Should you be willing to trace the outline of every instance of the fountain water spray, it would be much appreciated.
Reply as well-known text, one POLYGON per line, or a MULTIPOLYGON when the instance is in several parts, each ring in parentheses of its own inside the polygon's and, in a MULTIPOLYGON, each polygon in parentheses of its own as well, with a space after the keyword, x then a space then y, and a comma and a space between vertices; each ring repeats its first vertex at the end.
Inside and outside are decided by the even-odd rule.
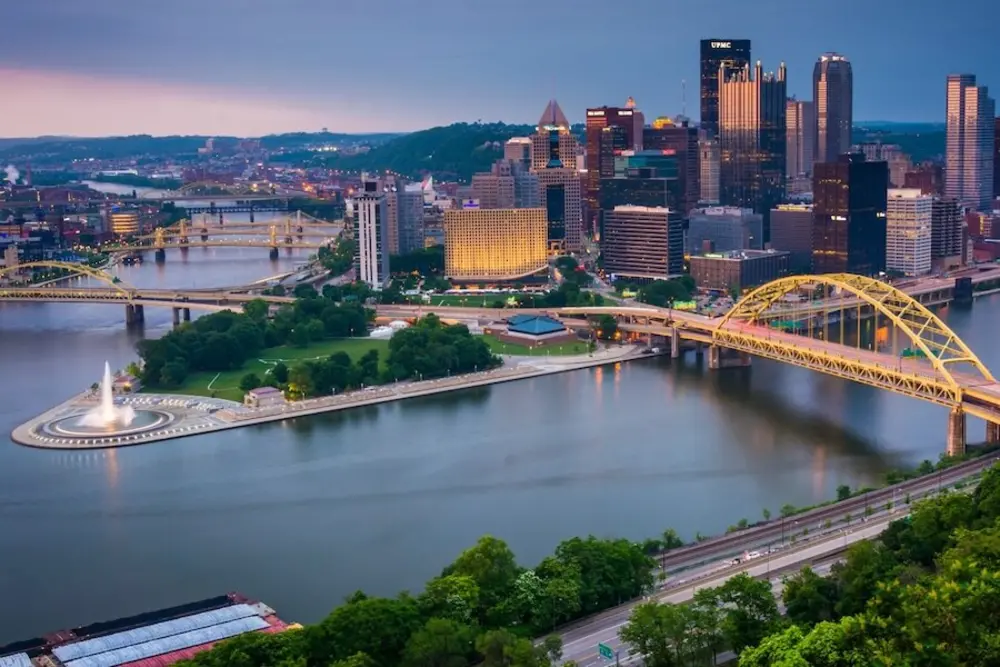
POLYGON ((79 422, 84 426, 111 429, 115 427, 126 427, 135 419, 135 411, 130 405, 119 406, 114 404, 113 393, 113 382, 109 363, 106 362, 100 389, 100 404, 86 413, 79 422))

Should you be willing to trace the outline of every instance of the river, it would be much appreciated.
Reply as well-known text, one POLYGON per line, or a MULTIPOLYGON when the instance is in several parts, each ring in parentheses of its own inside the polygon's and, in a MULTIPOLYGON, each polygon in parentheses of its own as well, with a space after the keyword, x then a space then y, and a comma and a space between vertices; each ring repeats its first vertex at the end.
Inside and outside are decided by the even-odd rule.
MULTIPOLYGON (((860 485, 876 481, 888 469, 937 458, 944 445, 946 412, 928 404, 786 366, 755 360, 752 369, 708 373, 692 357, 681 363, 651 359, 411 401, 119 450, 73 453, 0 445, 0 609, 0 643, 235 590, 272 604, 286 620, 315 622, 356 588, 382 595, 419 587, 484 532, 507 539, 524 564, 534 564, 564 538, 589 534, 640 539, 672 526, 685 537, 719 532, 740 519, 758 520, 764 507, 776 513, 783 503, 807 504, 830 498, 839 484, 860 485)), ((122 307, 63 304, 0 304, 3 383, 0 428, 5 433, 96 380, 106 359, 119 368, 133 358, 137 337, 161 335, 170 325, 170 311, 147 308, 145 334, 125 331, 122 307)), ((260 249, 194 249, 169 251, 165 267, 152 263, 115 269, 125 281, 138 286, 193 287, 239 284, 288 270, 305 256, 291 254, 271 263, 260 249)), ((990 366, 1000 369, 1000 350, 991 344, 1000 323, 1000 295, 979 300, 972 310, 943 310, 945 317, 990 366)), ((983 426, 970 420, 970 439, 982 439, 983 426)))

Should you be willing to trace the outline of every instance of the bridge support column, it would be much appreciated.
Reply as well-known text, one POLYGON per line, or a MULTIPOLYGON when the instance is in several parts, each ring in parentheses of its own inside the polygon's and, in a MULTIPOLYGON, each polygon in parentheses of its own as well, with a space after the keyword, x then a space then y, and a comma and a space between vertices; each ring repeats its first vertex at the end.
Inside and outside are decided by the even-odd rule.
POLYGON ((134 313, 134 321, 137 323, 144 323, 144 305, 133 305, 134 313))
POLYGON ((181 308, 172 308, 173 322, 173 327, 178 327, 180 324, 180 314, 181 308))
POLYGON ((678 328, 674 327, 671 330, 670 344, 671 346, 670 350, 671 354, 670 355, 672 359, 676 359, 680 357, 681 352, 680 339, 678 328))
POLYGON ((186 323, 191 321, 191 313, 190 308, 183 308, 182 311, 183 319, 186 323))
POLYGON ((272 247, 269 252, 269 256, 270 260, 277 260, 279 257, 279 252, 277 247, 272 247))
POLYGON ((705 346, 703 342, 696 342, 695 349, 696 359, 700 361, 704 358, 705 346))
POLYGON ((995 444, 1000 443, 1000 424, 989 422, 986 423, 986 444, 995 444))
POLYGON ((135 307, 131 304, 126 304, 125 309, 125 314, 126 326, 131 326, 135 324, 136 320, 135 307))
POLYGON ((948 432, 946 450, 946 454, 950 456, 960 456, 965 454, 966 450, 966 416, 964 412, 961 408, 953 408, 949 415, 948 432))
POLYGON ((165 253, 165 249, 161 248, 157 248, 154 254, 154 258, 155 262, 160 264, 165 263, 166 256, 165 253))
POLYGON ((202 233, 200 237, 202 242, 205 242, 209 240, 209 237, 207 233, 202 233))
POLYGON ((737 368, 748 367, 752 364, 750 355, 744 352, 725 349, 716 345, 709 346, 709 370, 719 370, 729 368, 737 368))

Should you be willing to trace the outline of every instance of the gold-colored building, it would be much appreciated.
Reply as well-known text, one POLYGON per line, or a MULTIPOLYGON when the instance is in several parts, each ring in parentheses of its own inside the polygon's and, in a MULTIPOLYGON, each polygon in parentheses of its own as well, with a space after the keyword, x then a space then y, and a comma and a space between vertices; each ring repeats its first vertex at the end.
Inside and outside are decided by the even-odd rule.
POLYGON ((112 233, 121 236, 128 236, 137 234, 139 231, 139 216, 138 212, 132 211, 127 211, 109 214, 109 220, 112 233))
POLYGON ((459 210, 447 210, 444 214, 445 246, 445 274, 453 280, 487 281, 511 280, 530 275, 547 266, 547 244, 548 224, 545 208, 499 209, 466 208, 459 210))

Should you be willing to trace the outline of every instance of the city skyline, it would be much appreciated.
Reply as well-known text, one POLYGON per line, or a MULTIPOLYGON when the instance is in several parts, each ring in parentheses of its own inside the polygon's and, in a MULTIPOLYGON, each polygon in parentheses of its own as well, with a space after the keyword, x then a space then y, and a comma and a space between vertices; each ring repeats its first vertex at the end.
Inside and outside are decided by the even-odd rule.
POLYGON ((649 118, 682 113, 698 119, 699 39, 751 39, 754 61, 788 64, 790 95, 810 99, 812 63, 825 51, 844 53, 855 67, 855 118, 861 121, 945 122, 945 78, 952 73, 974 73, 983 85, 1000 89, 1000 64, 990 57, 989 21, 966 21, 960 11, 935 14, 933 21, 898 0, 864 6, 865 24, 856 26, 857 11, 824 14, 822 38, 816 37, 816 14, 789 0, 762 0, 751 15, 733 11, 736 2, 725 0, 666 8, 652 0, 638 0, 629 16, 659 16, 694 27, 683 39, 662 40, 661 20, 636 20, 621 48, 636 65, 622 68, 619 61, 587 58, 586 46, 599 38, 607 23, 592 21, 587 1, 554 0, 551 10, 560 16, 560 30, 552 32, 546 22, 522 21, 512 33, 511 16, 529 15, 533 5, 524 0, 489 6, 442 0, 429 11, 425 3, 403 0, 377 18, 387 41, 373 48, 370 32, 353 28, 370 19, 363 3, 344 0, 336 9, 312 0, 293 0, 277 5, 223 0, 208 4, 185 0, 154 6, 132 6, 110 0, 95 0, 84 7, 68 0, 51 0, 43 7, 27 2, 9 7, 8 23, 25 29, 13 30, 0 59, 0 75, 25 103, 7 110, 1 135, 228 134, 251 136, 284 131, 409 131, 461 121, 532 123, 543 100, 558 98, 572 123, 583 122, 585 108, 621 104, 631 95, 649 118), (512 34, 525 43, 547 43, 547 67, 538 67, 534 49, 510 49, 512 34), (900 62, 921 62, 921 67, 899 67, 900 62))

